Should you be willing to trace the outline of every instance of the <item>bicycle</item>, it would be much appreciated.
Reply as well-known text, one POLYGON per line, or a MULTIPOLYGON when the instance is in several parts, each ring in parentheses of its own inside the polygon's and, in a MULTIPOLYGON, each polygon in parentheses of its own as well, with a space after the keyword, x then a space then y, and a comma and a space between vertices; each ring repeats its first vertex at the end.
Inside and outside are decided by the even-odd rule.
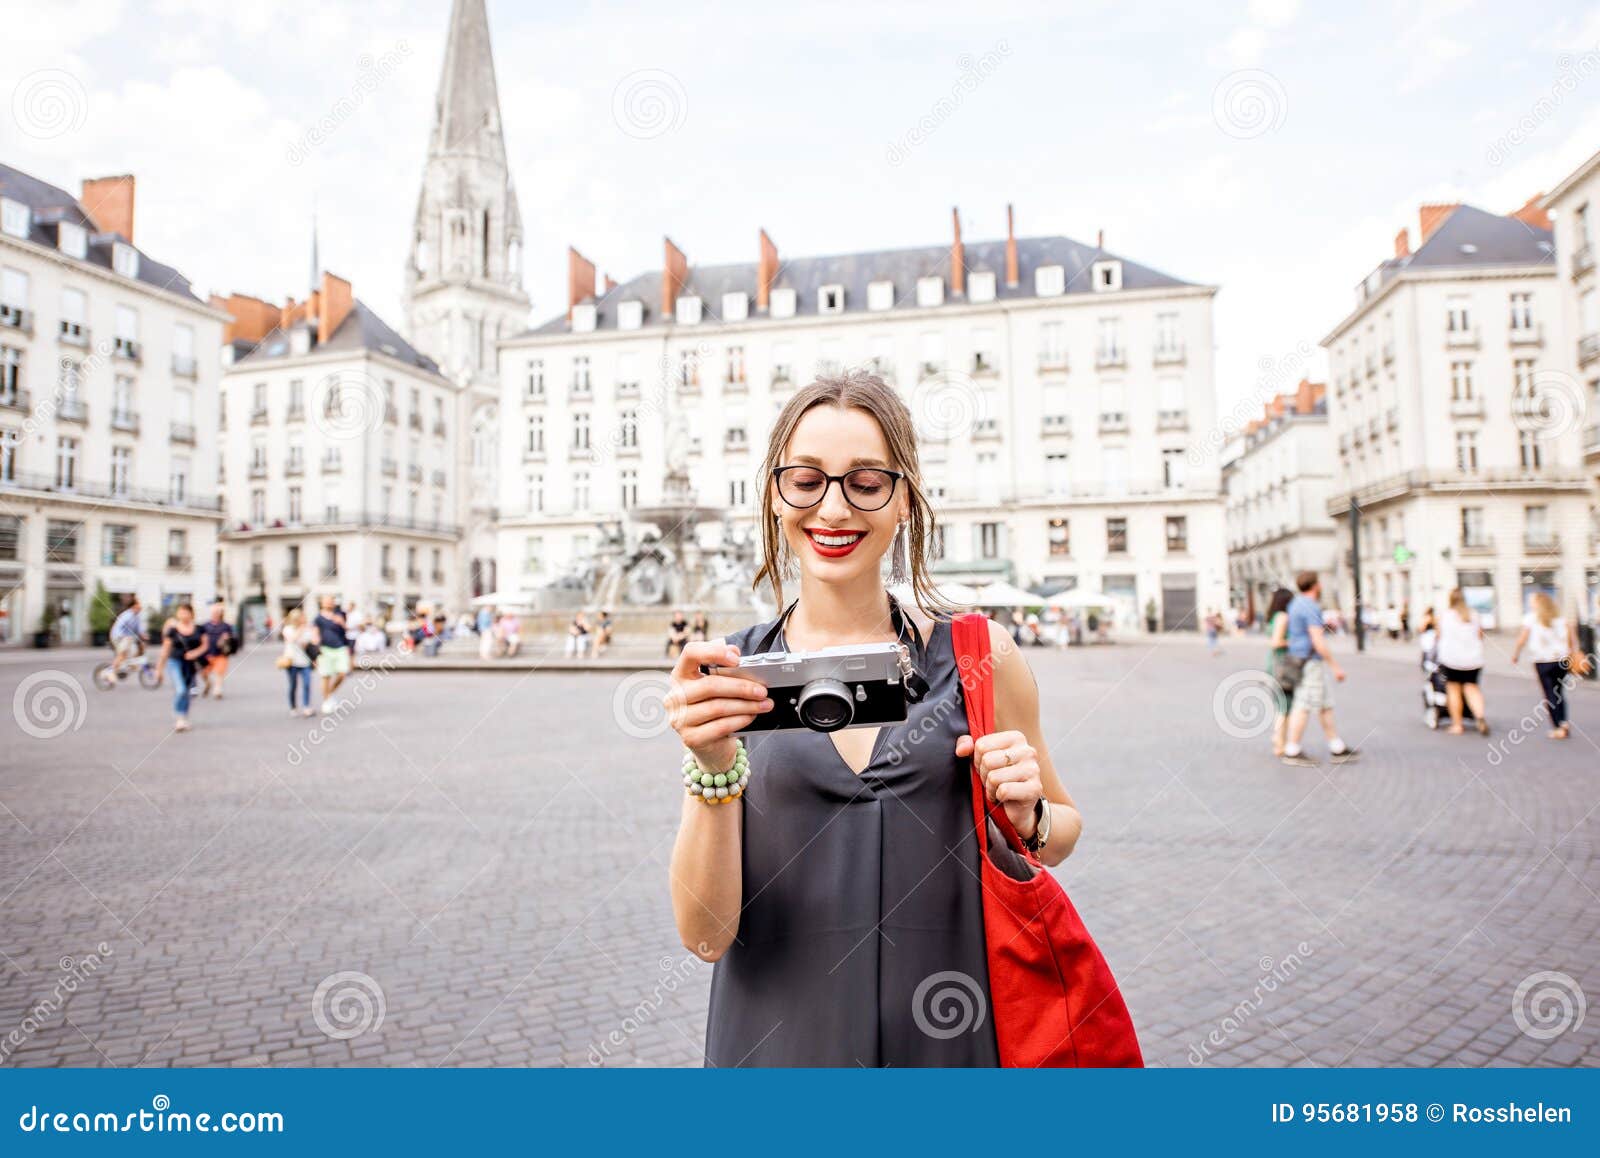
POLYGON ((158 685, 158 670, 152 658, 147 653, 142 653, 123 665, 120 671, 116 670, 114 661, 105 661, 95 666, 92 673, 92 680, 97 689, 107 691, 114 690, 119 682, 136 675, 140 686, 148 690, 154 690, 158 685))

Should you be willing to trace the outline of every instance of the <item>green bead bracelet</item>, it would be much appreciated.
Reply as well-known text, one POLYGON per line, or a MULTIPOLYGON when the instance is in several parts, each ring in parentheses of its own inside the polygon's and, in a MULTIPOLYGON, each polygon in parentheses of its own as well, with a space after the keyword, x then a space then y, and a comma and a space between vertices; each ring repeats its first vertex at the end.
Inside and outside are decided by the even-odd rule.
POLYGON ((748 754, 742 739, 736 737, 736 756, 732 765, 725 771, 715 772, 703 769, 692 751, 686 750, 683 762, 683 778, 687 793, 707 804, 714 805, 725 804, 742 797, 749 779, 748 754))

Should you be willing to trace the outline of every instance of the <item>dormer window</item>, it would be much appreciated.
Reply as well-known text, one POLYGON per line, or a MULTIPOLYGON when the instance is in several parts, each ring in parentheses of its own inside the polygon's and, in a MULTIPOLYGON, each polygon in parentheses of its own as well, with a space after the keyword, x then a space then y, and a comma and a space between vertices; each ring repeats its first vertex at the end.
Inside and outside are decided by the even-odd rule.
POLYGON ((749 303, 749 295, 743 292, 731 292, 723 294, 722 301, 722 316, 724 321, 742 321, 748 319, 749 303))
POLYGON ((118 275, 131 279, 137 279, 140 266, 140 256, 137 250, 131 246, 117 241, 113 246, 113 269, 118 275))
POLYGON ((918 278, 916 289, 916 299, 919 307, 935 307, 944 304, 944 278, 937 276, 918 278))
POLYGON ((968 300, 973 303, 981 303, 992 302, 995 298, 996 286, 996 279, 993 271, 973 271, 968 274, 967 282, 968 300))
POLYGON ((843 285, 833 284, 819 288, 817 307, 819 314, 833 314, 842 313, 844 308, 845 293, 843 285))
POLYGON ((290 351, 292 356, 300 356, 308 354, 311 348, 311 326, 297 326, 292 331, 290 337, 290 351))
POLYGON ((579 303, 572 308, 571 328, 573 332, 583 333, 595 331, 597 319, 596 305, 592 303, 579 303))
POLYGON ((703 304, 701 297, 691 295, 683 295, 678 298, 676 304, 676 321, 681 324, 697 324, 702 320, 703 304))
POLYGON ((1065 291, 1065 274, 1063 266, 1056 264, 1038 267, 1035 274, 1035 291, 1037 296, 1044 297, 1061 296, 1065 291))
POLYGON ((1095 262, 1092 267, 1092 287, 1095 292, 1105 292, 1122 290, 1122 262, 1113 260, 1095 262))
POLYGON ((58 247, 61 252, 69 256, 80 259, 86 258, 88 235, 83 227, 74 223, 62 221, 58 228, 58 247))
POLYGON ((770 315, 775 318, 790 318, 794 316, 796 311, 796 293, 794 288, 775 288, 771 291, 770 302, 770 315))
POLYGON ((31 228, 31 210, 27 205, 7 198, 0 198, 0 231, 17 238, 27 239, 31 228))
POLYGON ((894 282, 886 280, 869 282, 867 294, 867 308, 872 311, 879 311, 892 309, 894 302, 894 282))
POLYGON ((617 309, 617 322, 619 330, 636 330, 642 327, 643 302, 636 300, 626 300, 619 303, 617 309))

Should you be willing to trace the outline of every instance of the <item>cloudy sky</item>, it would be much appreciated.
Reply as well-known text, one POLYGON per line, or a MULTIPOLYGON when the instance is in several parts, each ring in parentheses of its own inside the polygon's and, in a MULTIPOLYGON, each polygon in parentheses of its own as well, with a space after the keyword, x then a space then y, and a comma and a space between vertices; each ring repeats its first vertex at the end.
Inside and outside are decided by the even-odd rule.
MULTIPOLYGON (((526 278, 538 319, 564 309, 565 247, 573 243, 619 279, 659 265, 663 233, 699 262, 753 260, 760 226, 791 256, 945 242, 954 204, 971 239, 1003 235, 1005 203, 1015 203, 1020 233, 1096 237, 1128 258, 1222 289, 1217 299, 1218 391, 1226 408, 1297 362, 1351 306, 1354 286, 1426 200, 1464 200, 1504 213, 1600 149, 1600 7, 1528 0, 1515 6, 1442 0, 1340 5, 1254 0, 1202 5, 1041 0, 891 3, 489 4, 503 115, 528 240, 526 278)), ((321 0, 313 5, 172 0, 0 0, 0 159, 70 189, 86 176, 128 171, 138 175, 138 244, 206 289, 239 290, 278 300, 305 288, 313 203, 320 218, 323 265, 354 280, 359 295, 398 324, 399 287, 446 32, 449 0, 321 0), (311 133, 354 96, 359 103, 318 143, 311 133)))

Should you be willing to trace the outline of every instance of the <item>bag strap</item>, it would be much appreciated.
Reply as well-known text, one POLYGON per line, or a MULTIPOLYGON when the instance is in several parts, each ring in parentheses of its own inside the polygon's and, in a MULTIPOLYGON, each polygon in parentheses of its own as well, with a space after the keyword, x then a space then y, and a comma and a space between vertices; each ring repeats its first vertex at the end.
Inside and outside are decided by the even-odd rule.
MULTIPOLYGON (((968 732, 975 740, 994 731, 994 686, 988 617, 975 611, 954 616, 951 623, 952 641, 968 719, 968 732)), ((974 822, 980 849, 988 854, 988 820, 993 820, 1008 846, 1031 861, 1036 862, 1035 855, 1023 844, 1002 804, 988 802, 981 776, 973 764, 971 771, 974 822)))

